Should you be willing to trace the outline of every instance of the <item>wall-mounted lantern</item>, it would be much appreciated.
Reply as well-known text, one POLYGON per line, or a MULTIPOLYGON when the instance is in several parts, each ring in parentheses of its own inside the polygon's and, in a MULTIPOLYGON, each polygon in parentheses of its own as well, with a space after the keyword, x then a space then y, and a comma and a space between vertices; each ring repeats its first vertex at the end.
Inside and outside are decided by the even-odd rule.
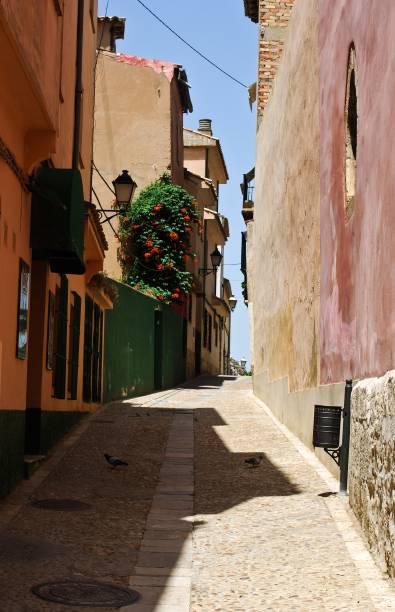
POLYGON ((231 297, 230 295, 228 302, 229 300, 229 306, 231 311, 233 312, 235 310, 237 302, 237 300, 233 294, 231 297))
POLYGON ((127 206, 133 198, 134 193, 137 186, 135 182, 129 174, 128 170, 123 170, 121 174, 112 182, 114 187, 115 194, 118 206, 127 206))
POLYGON ((112 182, 115 191, 112 190, 107 182, 106 183, 109 188, 115 196, 116 200, 116 206, 111 209, 106 209, 102 208, 98 211, 100 219, 104 216, 106 217, 100 221, 103 224, 117 216, 121 216, 125 215, 128 206, 133 198, 137 185, 130 175, 128 170, 123 170, 121 174, 116 178, 112 182), (109 212, 114 213, 110 216, 106 216, 104 215, 109 212))
POLYGON ((216 273, 218 268, 220 265, 223 257, 221 253, 218 249, 218 247, 216 247, 212 253, 210 255, 212 266, 212 268, 200 268, 198 273, 204 276, 205 276, 211 273, 216 273))

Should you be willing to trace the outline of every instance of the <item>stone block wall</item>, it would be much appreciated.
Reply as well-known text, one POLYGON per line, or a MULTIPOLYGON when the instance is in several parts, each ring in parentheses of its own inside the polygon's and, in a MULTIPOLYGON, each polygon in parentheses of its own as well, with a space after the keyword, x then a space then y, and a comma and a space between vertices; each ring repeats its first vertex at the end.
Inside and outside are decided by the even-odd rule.
POLYGON ((278 67, 282 54, 286 29, 290 18, 294 0, 260 0, 259 5, 259 24, 260 28, 259 39, 257 106, 258 120, 263 111, 266 106, 271 94, 278 67))
POLYGON ((362 380, 356 384, 352 396, 352 415, 349 482, 350 505, 361 523, 371 549, 381 566, 391 577, 395 578, 395 370, 382 377, 362 380))

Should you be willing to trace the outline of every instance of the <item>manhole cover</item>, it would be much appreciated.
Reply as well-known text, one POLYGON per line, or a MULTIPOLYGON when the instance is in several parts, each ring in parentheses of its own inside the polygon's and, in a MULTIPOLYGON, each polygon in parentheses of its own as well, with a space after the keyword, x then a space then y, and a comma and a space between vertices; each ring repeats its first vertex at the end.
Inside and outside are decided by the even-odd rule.
POLYGON ((42 499, 40 500, 35 500, 31 502, 32 506, 43 509, 57 511, 82 511, 90 509, 92 507, 88 504, 74 499, 42 499))
POLYGON ((112 607, 120 608, 120 607, 132 604, 139 599, 139 593, 132 590, 104 583, 63 581, 65 582, 55 582, 36 585, 31 589, 34 594, 44 600, 71 606, 112 607))

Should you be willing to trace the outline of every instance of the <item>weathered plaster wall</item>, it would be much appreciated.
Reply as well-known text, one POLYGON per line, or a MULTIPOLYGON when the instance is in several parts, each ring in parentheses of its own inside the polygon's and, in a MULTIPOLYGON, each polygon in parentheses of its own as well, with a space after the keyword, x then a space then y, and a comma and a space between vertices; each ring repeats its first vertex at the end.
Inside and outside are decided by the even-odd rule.
POLYGON ((319 303, 319 151, 318 74, 318 17, 315 0, 303 0, 295 4, 275 85, 257 134, 256 191, 254 217, 254 254, 253 275, 254 297, 254 359, 256 382, 267 372, 268 382, 287 377, 290 391, 317 386, 317 370, 318 311, 319 303))
MULTIPOLYGON (((311 449, 314 403, 343 405, 344 384, 321 386, 318 375, 319 317, 320 188, 319 171, 319 67, 318 44, 318 9, 316 0, 296 0, 284 44, 284 50, 271 96, 264 112, 257 136, 256 187, 253 230, 253 262, 248 264, 252 275, 254 345, 254 391, 283 423, 311 449)), ((317 454, 322 462, 337 476, 338 472, 336 464, 318 448, 317 454)))
MULTIPOLYGON (((95 109, 94 153, 95 164, 109 184, 124 168, 128 169, 137 184, 137 193, 170 169, 172 158, 171 145, 171 80, 169 72, 161 71, 150 65, 128 63, 128 56, 119 56, 113 53, 103 52, 99 55, 97 67, 95 109)), ((121 278, 121 272, 117 257, 117 249, 119 245, 109 224, 105 222, 104 226, 109 247, 105 262, 105 271, 114 278, 121 278)), ((93 177, 94 188, 104 208, 111 208, 114 197, 95 171, 93 177)), ((116 231, 119 227, 115 218, 111 223, 116 231)), ((170 65, 164 62, 164 66, 168 69, 170 65)))
POLYGON ((394 321, 395 301, 395 241, 392 234, 395 224, 395 167, 393 162, 395 153, 395 140, 393 136, 395 85, 393 58, 395 54, 395 3, 391 0, 330 0, 320 0, 320 46, 321 68, 320 80, 321 118, 321 332, 321 380, 326 383, 343 380, 347 377, 358 378, 380 375, 394 367, 395 328, 394 321), (348 55, 351 42, 355 44, 357 72, 358 134, 355 207, 351 219, 346 223, 344 208, 344 112, 348 55))
POLYGON ((350 503, 361 523, 370 546, 381 564, 391 576, 395 578, 395 501, 394 497, 395 485, 395 370, 382 377, 361 381, 354 388, 352 396, 352 417, 349 483, 350 503))

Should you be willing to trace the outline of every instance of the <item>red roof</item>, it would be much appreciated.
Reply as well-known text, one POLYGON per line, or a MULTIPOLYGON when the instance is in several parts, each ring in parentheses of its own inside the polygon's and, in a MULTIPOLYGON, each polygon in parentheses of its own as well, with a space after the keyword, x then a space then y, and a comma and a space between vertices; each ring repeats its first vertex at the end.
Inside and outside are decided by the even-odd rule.
POLYGON ((174 72, 178 65, 162 60, 147 59, 140 57, 131 55, 123 54, 116 54, 116 60, 120 62, 129 64, 135 66, 147 67, 152 69, 158 74, 163 73, 170 82, 174 76, 174 72))

